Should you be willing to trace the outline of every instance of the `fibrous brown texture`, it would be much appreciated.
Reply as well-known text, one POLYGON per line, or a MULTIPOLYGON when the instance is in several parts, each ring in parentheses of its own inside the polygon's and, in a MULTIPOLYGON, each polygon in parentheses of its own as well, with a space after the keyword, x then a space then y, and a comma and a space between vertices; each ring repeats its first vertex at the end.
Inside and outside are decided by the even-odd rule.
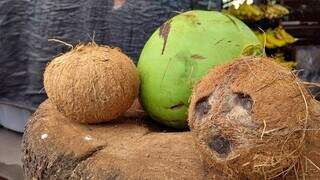
POLYGON ((134 100, 138 96, 139 86, 139 77, 135 66, 131 60, 117 48, 113 48, 106 46, 100 46, 94 43, 90 43, 86 45, 79 45, 69 52, 55 58, 47 67, 44 74, 44 86, 49 99, 57 108, 61 112, 70 119, 78 122, 87 123, 97 123, 111 120, 116 118, 127 110, 132 104, 134 100))
MULTIPOLYGON (((305 146, 304 150, 299 158, 299 162, 291 166, 290 169, 284 178, 289 180, 293 179, 297 179, 316 180, 320 179, 320 151, 319 153, 320 147, 320 103, 315 100, 310 100, 309 105, 310 114, 311 118, 309 119, 308 124, 306 131, 306 135, 305 146)), ((277 178, 280 179, 282 178, 277 178)))
POLYGON ((291 72, 267 58, 263 58, 243 57, 238 59, 234 63, 225 65, 215 68, 204 77, 195 88, 192 97, 191 103, 189 109, 189 123, 199 149, 208 163, 216 167, 230 175, 230 178, 244 178, 255 179, 264 178, 268 179, 287 175, 299 164, 302 156, 306 151, 306 144, 307 130, 311 125, 311 114, 310 103, 312 98, 303 86, 291 72))
POLYGON ((116 121, 112 121, 104 124, 92 125, 80 124, 67 119, 52 106, 49 102, 45 102, 39 108, 27 125, 23 140, 23 166, 26 179, 90 179, 94 180, 117 179, 217 179, 226 179, 218 172, 204 164, 194 146, 190 132, 164 132, 157 126, 146 122, 140 117, 133 117, 134 114, 132 110, 130 119, 127 114, 125 118, 121 117, 116 121))
POLYGON ((300 161, 295 168, 296 170, 293 174, 296 179, 309 179, 316 180, 320 179, 320 102, 314 100, 310 102, 310 113, 311 117, 307 128, 306 135, 305 150, 301 156, 300 161))

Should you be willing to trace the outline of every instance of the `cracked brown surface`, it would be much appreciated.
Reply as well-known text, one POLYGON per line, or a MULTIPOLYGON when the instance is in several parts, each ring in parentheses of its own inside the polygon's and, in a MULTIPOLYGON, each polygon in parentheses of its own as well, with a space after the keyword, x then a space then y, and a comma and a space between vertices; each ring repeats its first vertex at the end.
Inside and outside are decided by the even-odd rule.
POLYGON ((23 154, 24 172, 27 179, 221 179, 217 172, 203 164, 199 154, 194 148, 192 137, 190 132, 164 132, 160 129, 152 124, 144 122, 141 118, 134 117, 119 119, 116 121, 98 125, 88 125, 78 124, 67 119, 59 113, 46 101, 40 107, 26 127, 26 131, 23 141, 23 154))

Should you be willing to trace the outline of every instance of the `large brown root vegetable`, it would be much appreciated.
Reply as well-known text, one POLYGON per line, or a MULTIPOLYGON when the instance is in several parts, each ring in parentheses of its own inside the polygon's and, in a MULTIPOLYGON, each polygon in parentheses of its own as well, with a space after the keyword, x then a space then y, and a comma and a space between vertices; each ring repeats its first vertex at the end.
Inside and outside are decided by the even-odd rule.
POLYGON ((161 131, 155 126, 151 124, 147 124, 140 118, 132 117, 133 114, 131 110, 131 118, 121 118, 116 121, 98 125, 89 125, 81 124, 68 120, 57 111, 49 102, 45 102, 40 107, 28 124, 26 130, 23 140, 23 165, 26 179, 91 179, 95 180, 116 179, 224 179, 219 173, 209 168, 201 161, 199 153, 195 150, 190 132, 165 133, 161 131))
MULTIPOLYGON (((289 71, 285 68, 277 64, 270 59, 262 58, 244 57, 231 64, 221 66, 214 69, 205 77, 201 81, 194 90, 189 110, 189 124, 195 136, 197 145, 203 156, 207 162, 235 179, 244 178, 255 179, 272 178, 285 176, 289 174, 290 177, 301 176, 302 172, 299 169, 302 158, 305 163, 305 155, 309 155, 312 150, 319 143, 310 139, 310 128, 319 127, 315 125, 317 120, 312 118, 312 98, 305 89, 300 81, 289 71)), ((310 157, 312 162, 318 163, 314 157, 310 157)), ((313 134, 318 131, 312 131, 313 134)))
POLYGON ((90 43, 85 45, 79 45, 69 52, 55 58, 47 67, 44 74, 44 86, 50 100, 57 108, 61 112, 67 117, 72 120, 83 123, 97 123, 111 120, 116 118, 128 110, 137 96, 139 91, 139 77, 135 66, 129 57, 122 53, 119 49, 106 46, 100 46, 94 43, 90 43))

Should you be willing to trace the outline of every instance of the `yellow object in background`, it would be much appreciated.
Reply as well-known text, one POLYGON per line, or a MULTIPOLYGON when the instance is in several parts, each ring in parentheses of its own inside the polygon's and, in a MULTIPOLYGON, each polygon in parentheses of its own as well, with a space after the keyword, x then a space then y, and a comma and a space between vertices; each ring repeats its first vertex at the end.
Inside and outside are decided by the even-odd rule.
POLYGON ((296 39, 288 33, 286 32, 282 26, 280 26, 276 28, 272 30, 273 29, 268 29, 265 33, 257 31, 255 31, 255 33, 261 42, 261 43, 265 45, 266 48, 271 49, 282 47, 293 43, 296 42, 296 39))
POLYGON ((228 8, 225 12, 234 16, 242 20, 249 21, 257 21, 261 20, 265 18, 270 20, 273 19, 281 18, 289 14, 289 10, 285 7, 281 5, 277 4, 259 5, 244 3, 245 4, 241 4, 238 8, 237 6, 232 6, 228 8))
POLYGON ((274 57, 274 60, 284 66, 291 70, 295 69, 297 65, 297 62, 295 61, 286 61, 283 53, 276 53, 274 57))
POLYGON ((264 18, 264 14, 261 8, 260 8, 256 5, 249 5, 245 3, 241 5, 240 6, 237 10, 236 7, 232 6, 226 11, 227 13, 232 15, 242 20, 257 21, 258 21, 264 18))
POLYGON ((289 14, 289 10, 285 7, 278 4, 269 4, 265 6, 264 7, 265 17, 269 19, 271 19, 280 18, 289 14))
POLYGON ((291 44, 297 41, 296 40, 296 39, 288 33, 286 32, 282 26, 280 26, 276 28, 275 31, 276 35, 277 35, 281 38, 279 39, 284 39, 287 43, 291 44))

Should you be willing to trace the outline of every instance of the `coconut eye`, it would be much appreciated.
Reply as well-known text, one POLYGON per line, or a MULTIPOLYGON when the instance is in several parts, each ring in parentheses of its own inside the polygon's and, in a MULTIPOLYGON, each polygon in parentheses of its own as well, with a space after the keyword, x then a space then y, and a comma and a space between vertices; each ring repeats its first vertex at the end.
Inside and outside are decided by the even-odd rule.
POLYGON ((242 93, 236 93, 236 97, 235 100, 237 104, 241 106, 246 110, 251 111, 252 107, 252 99, 249 95, 242 93))
POLYGON ((239 92, 235 92, 237 93, 233 93, 232 98, 229 105, 231 105, 230 108, 225 115, 226 116, 228 120, 238 123, 245 127, 252 129, 254 129, 258 128, 258 125, 253 121, 252 116, 253 101, 251 97, 249 95, 239 92))
POLYGON ((208 113, 211 108, 211 104, 210 106, 208 99, 209 101, 209 97, 207 96, 208 97, 204 97, 199 100, 198 101, 196 104, 195 110, 196 108, 196 114, 200 119, 204 116, 208 114, 208 113))
POLYGON ((231 151, 231 144, 229 140, 223 136, 221 135, 215 135, 209 140, 208 145, 209 147, 220 155, 225 156, 223 155, 228 155, 231 151))

